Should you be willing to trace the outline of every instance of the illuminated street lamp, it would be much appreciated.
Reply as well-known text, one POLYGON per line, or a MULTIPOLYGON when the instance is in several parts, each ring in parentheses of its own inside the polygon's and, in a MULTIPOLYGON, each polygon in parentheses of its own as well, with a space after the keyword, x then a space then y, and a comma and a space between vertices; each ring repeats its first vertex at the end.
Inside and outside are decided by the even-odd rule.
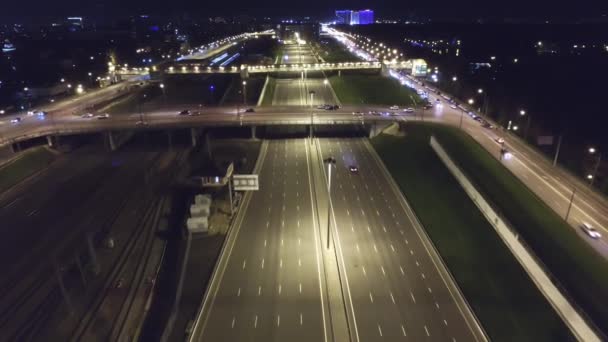
POLYGON ((453 76, 452 78, 452 82, 453 80, 454 82, 458 80, 459 79, 455 76, 453 76))
POLYGON ((468 103, 469 105, 473 105, 474 104, 474 100, 471 98, 472 99, 468 99, 468 103))

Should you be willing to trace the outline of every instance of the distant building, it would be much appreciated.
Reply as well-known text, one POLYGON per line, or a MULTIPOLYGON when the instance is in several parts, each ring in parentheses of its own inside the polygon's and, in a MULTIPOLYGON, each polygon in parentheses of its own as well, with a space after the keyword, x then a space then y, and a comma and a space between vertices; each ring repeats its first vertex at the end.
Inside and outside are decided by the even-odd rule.
POLYGON ((15 46, 7 39, 6 39, 2 47, 2 51, 6 53, 11 52, 16 50, 15 46))
POLYGON ((352 11, 350 25, 359 25, 359 12, 357 11, 352 11))
POLYGON ((359 11, 347 10, 339 10, 335 11, 335 15, 337 19, 336 23, 340 24, 355 25, 365 25, 374 23, 374 11, 367 9, 359 11))
POLYGON ((70 31, 82 30, 84 27, 83 18, 81 17, 69 17, 66 19, 67 27, 68 25, 70 31))
POLYGON ((350 24, 351 22, 352 12, 354 11, 350 10, 338 10, 334 12, 337 18, 337 23, 342 24, 350 24))
POLYGON ((367 9, 358 12, 359 25, 363 25, 372 24, 374 23, 374 11, 372 10, 367 9))

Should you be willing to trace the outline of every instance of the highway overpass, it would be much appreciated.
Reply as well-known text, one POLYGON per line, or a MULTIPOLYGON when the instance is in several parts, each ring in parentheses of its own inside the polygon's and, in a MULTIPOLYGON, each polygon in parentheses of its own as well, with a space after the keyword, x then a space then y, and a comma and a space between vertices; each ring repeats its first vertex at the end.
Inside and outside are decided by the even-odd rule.
POLYGON ((169 66, 163 70, 144 68, 121 69, 115 72, 119 75, 147 75, 155 71, 166 74, 177 75, 202 74, 239 74, 246 77, 250 74, 264 74, 284 72, 309 72, 357 70, 370 70, 397 69, 412 69, 412 60, 405 60, 403 61, 365 62, 313 63, 298 63, 280 64, 258 65, 244 65, 227 67, 215 66, 204 66, 199 63, 184 64, 169 66))

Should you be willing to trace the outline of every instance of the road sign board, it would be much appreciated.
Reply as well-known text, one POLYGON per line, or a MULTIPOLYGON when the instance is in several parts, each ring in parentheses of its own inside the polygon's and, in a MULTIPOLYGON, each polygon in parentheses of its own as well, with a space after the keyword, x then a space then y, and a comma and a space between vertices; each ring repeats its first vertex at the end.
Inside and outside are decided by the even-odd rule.
POLYGON ((233 183, 235 191, 255 191, 259 190, 258 174, 253 174, 251 175, 233 175, 233 183))

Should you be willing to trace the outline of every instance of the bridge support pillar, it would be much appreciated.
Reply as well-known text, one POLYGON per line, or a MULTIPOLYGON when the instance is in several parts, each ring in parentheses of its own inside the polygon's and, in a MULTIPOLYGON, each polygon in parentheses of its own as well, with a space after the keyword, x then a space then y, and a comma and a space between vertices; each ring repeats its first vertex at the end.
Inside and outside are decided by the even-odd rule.
POLYGON ((50 148, 56 147, 56 143, 57 137, 49 135, 50 136, 46 136, 46 140, 47 140, 48 147, 52 147, 50 148))
POLYGON ((241 69, 240 73, 241 79, 245 80, 249 78, 249 73, 247 68, 242 68, 244 69, 241 69))
POLYGON ((88 234, 86 238, 87 242, 87 246, 89 254, 91 264, 92 268, 92 271, 96 276, 99 272, 99 267, 97 259, 95 250, 93 244, 93 239, 91 234, 88 234))
POLYGON ((167 132, 168 141, 168 145, 169 149, 172 149, 172 133, 169 129, 167 132))
POLYGON ((16 142, 10 145, 11 147, 12 152, 15 153, 19 152, 21 149, 19 142, 16 142))
POLYGON ((207 154, 207 156, 211 161, 212 157, 212 152, 211 141, 210 132, 208 131, 206 132, 205 133, 205 151, 207 154))
POLYGON ((255 139, 257 139, 256 132, 257 127, 255 126, 251 126, 251 139, 257 140, 255 139))
POLYGON ((57 281, 69 312, 72 313, 73 309, 72 302, 64 282, 63 280, 63 276, 62 271, 59 265, 55 263, 55 273, 57 281))
POLYGON ((86 275, 85 270, 82 263, 79 252, 75 256, 75 260, 80 274, 83 285, 83 287, 87 288, 86 287, 87 283, 86 279, 86 275))
POLYGON ((388 68, 387 64, 382 63, 381 66, 381 75, 386 77, 390 76, 389 72, 389 68, 388 68))
POLYGON ((196 128, 192 128, 190 129, 191 139, 191 145, 192 147, 196 147, 197 146, 198 138, 198 133, 196 128))
POLYGON ((111 151, 115 151, 117 147, 115 141, 114 134, 110 131, 106 133, 107 135, 107 139, 110 150, 111 151))

